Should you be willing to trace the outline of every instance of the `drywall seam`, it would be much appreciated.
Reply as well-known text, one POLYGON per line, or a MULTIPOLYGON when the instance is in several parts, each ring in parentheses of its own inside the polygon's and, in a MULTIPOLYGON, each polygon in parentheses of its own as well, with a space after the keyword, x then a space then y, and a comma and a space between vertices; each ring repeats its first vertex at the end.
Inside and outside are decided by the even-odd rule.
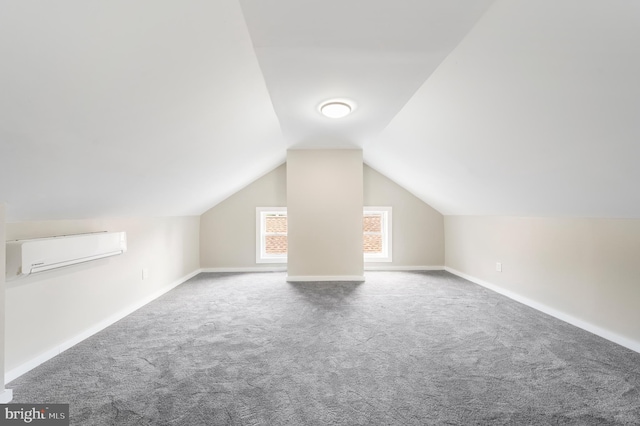
POLYGON ((105 319, 74 337, 11 370, 5 373, 5 384, 6 384, 26 373, 34 368, 60 354, 66 350, 106 328, 127 316, 183 283, 187 281, 200 273, 199 269, 175 281, 169 285, 151 294, 140 301, 125 308, 105 319))
POLYGON ((449 267, 444 267, 446 271, 479 285, 539 311, 582 329, 610 341, 625 347, 634 351, 640 353, 640 342, 630 339, 577 318, 538 302, 488 282, 466 274, 449 267))

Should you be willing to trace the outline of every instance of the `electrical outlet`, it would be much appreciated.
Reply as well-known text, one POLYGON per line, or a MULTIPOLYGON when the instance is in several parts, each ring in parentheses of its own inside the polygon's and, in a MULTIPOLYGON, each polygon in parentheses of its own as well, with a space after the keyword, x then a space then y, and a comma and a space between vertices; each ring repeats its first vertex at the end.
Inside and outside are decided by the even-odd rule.
POLYGON ((496 264, 496 271, 498 272, 502 272, 502 263, 498 262, 496 264))
POLYGON ((144 280, 148 279, 149 276, 149 272, 147 268, 143 268, 142 271, 142 280, 144 280))

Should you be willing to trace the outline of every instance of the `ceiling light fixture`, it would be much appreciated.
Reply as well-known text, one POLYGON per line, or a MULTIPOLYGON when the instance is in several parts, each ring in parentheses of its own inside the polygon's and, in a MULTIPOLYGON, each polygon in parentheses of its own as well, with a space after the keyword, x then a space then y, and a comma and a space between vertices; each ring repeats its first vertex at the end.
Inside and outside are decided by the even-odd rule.
POLYGON ((352 106, 344 101, 339 101, 333 100, 321 104, 320 108, 320 112, 325 116, 331 118, 341 118, 346 116, 352 112, 352 106))

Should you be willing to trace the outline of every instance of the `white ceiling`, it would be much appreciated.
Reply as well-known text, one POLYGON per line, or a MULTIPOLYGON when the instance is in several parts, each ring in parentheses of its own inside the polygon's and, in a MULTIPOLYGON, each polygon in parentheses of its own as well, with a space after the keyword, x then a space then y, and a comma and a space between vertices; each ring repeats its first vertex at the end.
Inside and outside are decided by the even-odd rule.
POLYGON ((292 147, 319 148, 362 147, 366 141, 378 135, 429 76, 471 29, 493 0, 374 0, 329 0, 313 2, 294 0, 241 0, 246 21, 267 86, 287 144, 292 147), (345 97, 355 102, 357 108, 347 119, 333 120, 323 117, 318 110, 319 104, 328 99, 345 97))
POLYGON ((236 0, 197 1, 115 0, 88 2, 83 0, 31 1, 3 1, 0 26, 0 200, 6 202, 8 220, 59 219, 141 215, 161 216, 199 214, 284 161, 287 150, 245 24, 240 6, 236 0))
POLYGON ((371 166, 388 175, 444 214, 618 217, 640 217, 640 2, 632 0, 592 1, 578 0, 507 0, 496 3, 418 91, 380 136, 364 148, 364 158, 371 166))
POLYGON ((285 160, 287 148, 362 147, 365 161, 445 214, 490 214, 640 217, 640 167, 640 78, 640 4, 635 0, 419 0, 361 0, 313 2, 290 0, 136 0, 85 1, 81 0, 3 0, 0 21, 0 200, 6 202, 9 221, 143 215, 198 215, 285 160), (325 119, 317 111, 318 103, 333 97, 350 98, 358 104, 353 114, 342 120, 325 119))

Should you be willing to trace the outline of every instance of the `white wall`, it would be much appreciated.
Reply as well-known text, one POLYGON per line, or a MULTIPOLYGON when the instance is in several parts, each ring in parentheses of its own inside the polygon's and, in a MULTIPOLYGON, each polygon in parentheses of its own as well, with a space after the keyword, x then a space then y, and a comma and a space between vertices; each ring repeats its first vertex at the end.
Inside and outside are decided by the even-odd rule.
POLYGON ((443 215, 385 176, 368 166, 364 164, 364 206, 391 206, 393 214, 392 234, 393 242, 393 262, 366 262, 364 267, 444 267, 444 219, 443 215))
POLYGON ((203 214, 200 219, 200 263, 202 268, 237 268, 258 267, 265 268, 264 264, 259 265, 255 262, 256 256, 256 207, 283 207, 287 206, 286 191, 286 165, 284 164, 277 168, 236 193, 203 214))
POLYGON ((66 346, 116 318, 174 286, 199 269, 199 217, 168 217, 164 218, 135 218, 7 223, 7 240, 21 239, 97 231, 127 231, 128 250, 125 254, 53 271, 45 272, 7 282, 6 301, 6 369, 9 380, 34 363, 45 360, 66 346), (149 268, 148 280, 142 280, 142 268, 149 268))
POLYGON ((8 398, 5 392, 4 387, 5 343, 5 317, 6 313, 5 294, 5 271, 6 245, 4 244, 5 238, 5 209, 4 204, 0 203, 0 365, 4 368, 0 368, 0 403, 8 402, 8 398))
MULTIPOLYGON (((269 173, 209 210, 201 216, 200 231, 200 263, 203 268, 220 269, 269 268, 269 265, 255 263, 255 207, 286 207, 286 163, 269 173)), ((365 206, 393 206, 393 262, 376 263, 370 262, 365 263, 365 268, 370 266, 383 268, 394 267, 431 267, 444 265, 444 219, 441 214, 389 179, 368 166, 363 165, 363 202, 365 206)), ((286 265, 277 265, 276 268, 286 268, 286 265)))
POLYGON ((510 293, 538 304, 551 313, 560 313, 560 317, 634 349, 640 351, 640 261, 640 219, 525 218, 517 217, 445 216, 446 266, 495 286, 497 290, 510 293), (503 271, 496 272, 496 262, 501 262, 503 271))
POLYGON ((293 281, 306 280, 363 280, 363 249, 362 218, 363 196, 363 166, 361 150, 289 150, 287 154, 287 202, 288 224, 288 279, 293 281))

